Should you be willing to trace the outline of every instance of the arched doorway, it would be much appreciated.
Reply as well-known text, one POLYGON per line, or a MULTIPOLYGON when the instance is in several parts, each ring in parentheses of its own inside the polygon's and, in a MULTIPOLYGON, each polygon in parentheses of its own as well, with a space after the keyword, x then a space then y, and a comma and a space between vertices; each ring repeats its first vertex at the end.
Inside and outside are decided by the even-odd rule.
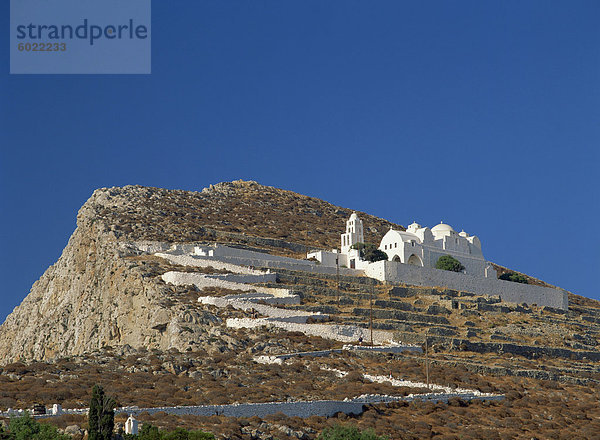
POLYGON ((401 260, 399 256, 397 255, 395 255, 392 260, 393 261, 397 262, 401 262, 401 260))
POLYGON ((417 255, 413 254, 408 258, 407 264, 412 265, 423 267, 423 263, 422 261, 417 255))

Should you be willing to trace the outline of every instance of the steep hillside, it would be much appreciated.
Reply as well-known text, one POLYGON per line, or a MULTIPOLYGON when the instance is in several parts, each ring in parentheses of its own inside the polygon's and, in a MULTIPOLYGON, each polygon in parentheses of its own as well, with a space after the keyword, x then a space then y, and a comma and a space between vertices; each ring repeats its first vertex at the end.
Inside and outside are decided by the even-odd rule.
MULTIPOLYGON (((208 338, 209 324, 219 322, 219 318, 211 313, 190 307, 177 289, 166 285, 158 276, 168 270, 168 265, 159 269, 147 263, 136 260, 125 244, 134 241, 188 242, 213 241, 260 244, 279 253, 294 252, 299 255, 309 246, 332 247, 338 244, 340 228, 351 211, 320 200, 251 182, 237 182, 216 184, 200 193, 133 186, 97 190, 80 210, 77 219, 77 227, 57 263, 50 267, 33 286, 30 293, 0 327, 0 358, 4 363, 18 359, 47 359, 55 356, 79 354, 105 346, 128 344, 132 346, 164 349, 175 347, 181 350, 202 345, 208 338), (266 242, 259 237, 277 239, 266 242)), ((369 240, 374 241, 391 226, 400 227, 361 212, 369 227, 366 233, 369 240)))
MULTIPOLYGON (((149 240, 169 242, 192 242, 214 238, 214 230, 223 233, 219 237, 237 237, 236 232, 249 236, 281 239, 304 245, 328 248, 339 246, 339 234, 352 210, 336 206, 321 200, 292 192, 262 185, 251 181, 235 181, 213 185, 199 193, 194 192, 133 186, 97 190, 82 210, 86 215, 102 223, 105 231, 112 231, 119 240, 149 240)), ((391 227, 405 229, 400 226, 359 211, 366 226, 365 241, 378 242, 383 234, 391 227)))

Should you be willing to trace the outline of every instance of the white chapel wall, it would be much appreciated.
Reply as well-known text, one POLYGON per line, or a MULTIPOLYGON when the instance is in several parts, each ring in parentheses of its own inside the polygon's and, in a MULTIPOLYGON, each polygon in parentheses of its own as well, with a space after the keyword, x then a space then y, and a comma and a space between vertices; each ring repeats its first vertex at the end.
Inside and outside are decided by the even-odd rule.
POLYGON ((502 301, 516 303, 536 304, 540 306, 548 306, 565 310, 568 310, 568 293, 562 289, 544 287, 507 281, 491 278, 478 277, 460 273, 423 267, 419 267, 390 261, 380 261, 369 265, 364 269, 365 275, 382 281, 403 283, 420 286, 438 286, 463 291, 486 295, 499 295, 502 301))

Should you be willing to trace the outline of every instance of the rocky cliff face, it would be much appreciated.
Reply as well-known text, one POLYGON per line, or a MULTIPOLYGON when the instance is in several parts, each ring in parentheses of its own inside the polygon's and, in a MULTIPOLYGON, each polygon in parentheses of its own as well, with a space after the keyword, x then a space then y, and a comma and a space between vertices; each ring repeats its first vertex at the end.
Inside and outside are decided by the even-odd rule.
MULTIPOLYGON (((272 238, 313 246, 329 247, 337 245, 340 230, 351 211, 316 199, 250 182, 239 181, 214 185, 200 193, 133 186, 97 190, 79 211, 76 229, 56 264, 50 267, 33 286, 29 294, 0 327, 0 361, 5 363, 21 359, 48 359, 58 356, 79 354, 103 347, 128 344, 134 347, 166 349, 174 347, 182 351, 209 342, 211 326, 221 320, 216 316, 186 305, 185 292, 166 285, 160 278, 161 271, 136 258, 127 248, 127 243, 145 240, 168 242, 185 242, 220 239, 231 241, 243 235, 272 238)), ((389 222, 363 214, 371 229, 366 234, 373 240, 391 226, 389 222)))
POLYGON ((167 286, 159 284, 156 279, 147 277, 143 269, 134 261, 128 261, 119 249, 117 237, 92 215, 96 202, 106 193, 96 192, 89 202, 82 208, 78 217, 78 226, 57 263, 50 267, 34 285, 22 304, 15 309, 0 328, 0 358, 4 363, 20 359, 47 359, 59 356, 78 354, 105 346, 119 345, 144 346, 164 349, 172 347, 184 348, 194 333, 182 332, 180 323, 187 321, 207 324, 218 319, 213 316, 187 316, 184 306, 165 307, 165 301, 174 294, 167 286))

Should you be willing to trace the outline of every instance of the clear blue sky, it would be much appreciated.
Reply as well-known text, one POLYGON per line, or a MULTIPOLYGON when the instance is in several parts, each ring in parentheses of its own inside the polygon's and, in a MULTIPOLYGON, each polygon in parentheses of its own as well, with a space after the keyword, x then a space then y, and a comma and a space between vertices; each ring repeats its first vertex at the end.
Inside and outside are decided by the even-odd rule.
POLYGON ((96 188, 136 184, 198 191, 212 183, 243 178, 321 198, 336 204, 368 212, 405 225, 415 220, 430 227, 442 220, 481 237, 486 258, 589 297, 600 298, 597 277, 600 267, 599 196, 600 88, 600 2, 596 1, 297 1, 153 1, 152 75, 139 75, 9 75, 8 49, 9 1, 0 2, 0 24, 5 40, 0 49, 3 64, 0 79, 0 230, 2 234, 0 304, 0 321, 26 296, 32 284, 58 257, 75 227, 76 212, 96 188))

